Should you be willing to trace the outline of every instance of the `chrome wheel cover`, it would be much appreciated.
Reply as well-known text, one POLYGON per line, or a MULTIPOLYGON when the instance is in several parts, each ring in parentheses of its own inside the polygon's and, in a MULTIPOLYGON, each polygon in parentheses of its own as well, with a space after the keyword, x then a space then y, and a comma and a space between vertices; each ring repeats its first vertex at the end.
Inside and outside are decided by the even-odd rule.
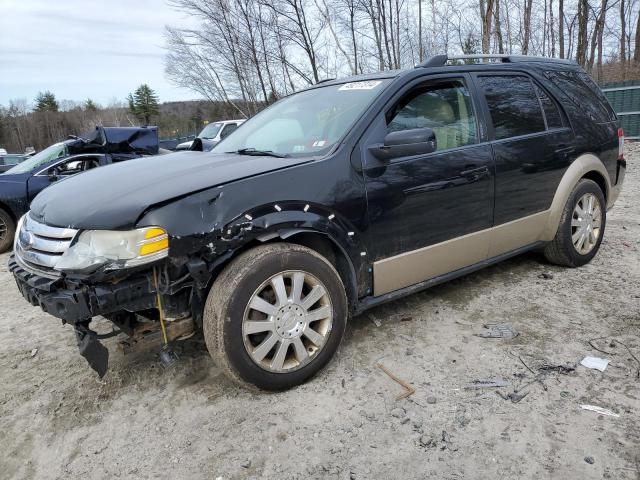
POLYGON ((328 340, 333 322, 333 310, 328 290, 317 277, 307 272, 296 270, 291 270, 275 274, 256 289, 250 298, 243 317, 242 332, 245 349, 253 361, 264 370, 276 373, 289 373, 306 365, 316 358, 328 340))
POLYGON ((603 216, 603 211, 598 198, 593 193, 587 193, 578 200, 574 209, 571 222, 571 230, 572 240, 574 247, 579 254, 584 255, 588 254, 595 248, 601 233, 601 228, 603 216))

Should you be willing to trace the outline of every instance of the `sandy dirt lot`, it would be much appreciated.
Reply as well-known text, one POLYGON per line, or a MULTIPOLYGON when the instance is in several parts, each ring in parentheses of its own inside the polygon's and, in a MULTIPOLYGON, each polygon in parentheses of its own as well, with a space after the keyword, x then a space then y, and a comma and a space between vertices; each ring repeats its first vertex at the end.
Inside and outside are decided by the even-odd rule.
POLYGON ((640 174, 635 167, 640 161, 640 148, 626 148, 630 166, 623 194, 609 215, 603 247, 592 263, 580 269, 563 269, 546 264, 538 254, 528 254, 455 281, 375 309, 352 320, 336 359, 316 379, 290 392, 258 395, 232 386, 213 365, 202 342, 194 339, 184 345, 180 366, 164 372, 153 353, 125 357, 116 351, 114 338, 107 342, 112 351, 109 374, 100 381, 78 354, 72 329, 28 304, 21 298, 6 267, 8 255, 0 255, 0 479, 100 478, 281 479, 337 478, 342 479, 640 479, 640 366, 632 356, 640 359, 640 174), (579 366, 573 371, 540 373, 539 367, 577 364, 586 355, 602 356, 612 361, 604 373, 579 366), (484 323, 510 323, 521 335, 510 340, 480 338, 484 323), (412 397, 396 400, 403 389, 375 365, 380 363, 416 388, 412 397), (502 378, 509 383, 503 388, 467 389, 471 381, 491 378, 502 378), (579 408, 582 403, 609 408, 620 417, 605 416, 579 408), (527 394, 518 404, 500 397, 516 390, 527 394))

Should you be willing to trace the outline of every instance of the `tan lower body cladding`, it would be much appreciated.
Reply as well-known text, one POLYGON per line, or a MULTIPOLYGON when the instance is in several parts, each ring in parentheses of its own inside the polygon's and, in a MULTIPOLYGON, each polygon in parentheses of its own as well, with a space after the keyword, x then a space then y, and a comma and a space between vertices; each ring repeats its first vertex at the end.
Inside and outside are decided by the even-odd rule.
POLYGON ((612 206, 618 192, 612 189, 607 171, 601 161, 594 154, 584 154, 573 161, 564 174, 556 191, 551 205, 548 210, 525 217, 491 228, 381 260, 374 263, 374 296, 378 296, 437 277, 517 249, 538 241, 551 241, 555 236, 565 204, 578 181, 590 172, 598 173, 606 183, 605 193, 608 209, 612 206))
POLYGON ((512 251, 540 240, 551 212, 548 210, 491 228, 466 235, 437 244, 374 262, 374 295, 377 296, 446 274, 496 256, 512 251))

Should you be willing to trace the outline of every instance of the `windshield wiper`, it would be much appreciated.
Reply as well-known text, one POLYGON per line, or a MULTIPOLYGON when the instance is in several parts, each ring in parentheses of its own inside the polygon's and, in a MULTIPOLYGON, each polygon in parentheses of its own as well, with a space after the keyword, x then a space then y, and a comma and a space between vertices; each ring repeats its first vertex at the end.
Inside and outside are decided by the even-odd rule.
POLYGON ((227 153, 234 153, 242 155, 259 156, 269 156, 279 158, 287 158, 291 156, 288 154, 283 154, 271 151, 272 150, 258 150, 252 147, 244 148, 231 152, 225 152, 227 153))

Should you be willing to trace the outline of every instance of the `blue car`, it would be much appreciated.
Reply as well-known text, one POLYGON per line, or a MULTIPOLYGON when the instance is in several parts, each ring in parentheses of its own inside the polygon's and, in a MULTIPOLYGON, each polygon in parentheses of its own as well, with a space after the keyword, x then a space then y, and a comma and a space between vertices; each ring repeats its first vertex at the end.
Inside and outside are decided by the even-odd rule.
POLYGON ((31 157, 19 163, 0 175, 0 253, 10 250, 13 240, 17 220, 29 210, 29 205, 38 193, 53 183, 70 176, 98 167, 147 155, 156 155, 159 150, 157 127, 106 127, 98 126, 93 132, 82 137, 71 137, 66 141, 54 144, 31 157))
POLYGON ((0 154, 0 173, 3 173, 7 171, 23 161, 29 157, 28 155, 18 154, 0 154))

